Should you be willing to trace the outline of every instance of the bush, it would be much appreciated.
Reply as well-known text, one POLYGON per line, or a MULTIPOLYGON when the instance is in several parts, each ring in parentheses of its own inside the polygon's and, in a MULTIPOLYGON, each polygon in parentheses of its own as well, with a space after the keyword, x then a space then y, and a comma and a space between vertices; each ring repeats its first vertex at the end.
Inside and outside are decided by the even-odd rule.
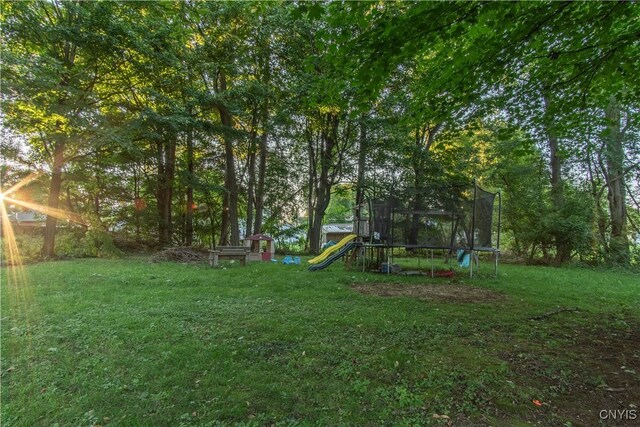
POLYGON ((70 257, 74 258, 91 257, 116 257, 123 254, 115 245, 111 236, 106 232, 97 228, 89 228, 86 232, 82 229, 59 231, 56 237, 56 254, 61 257, 70 257))
MULTIPOLYGON (((59 229, 56 235, 55 251, 58 257, 65 258, 102 257, 116 257, 123 254, 115 245, 111 236, 106 232, 96 228, 91 228, 88 230, 78 228, 76 229, 59 229)), ((41 259, 41 251, 43 244, 43 236, 38 234, 19 234, 15 236, 16 247, 22 263, 30 263, 35 262, 41 259)), ((4 238, 4 243, 2 249, 2 258, 4 263, 9 264, 15 263, 15 261, 10 259, 6 238, 4 238)))
MULTIPOLYGON (((31 263, 39 260, 43 243, 43 236, 27 234, 20 234, 15 236, 15 241, 20 259, 22 263, 31 263)), ((5 237, 3 237, 2 256, 3 263, 8 264, 13 264, 16 262, 9 257, 8 242, 5 237)))

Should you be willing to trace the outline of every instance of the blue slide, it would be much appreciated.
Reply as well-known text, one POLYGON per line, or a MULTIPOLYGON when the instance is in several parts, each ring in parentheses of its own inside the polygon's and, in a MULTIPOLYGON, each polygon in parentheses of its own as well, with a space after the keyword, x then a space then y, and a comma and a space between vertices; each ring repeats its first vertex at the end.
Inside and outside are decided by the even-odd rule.
POLYGON ((323 269, 332 264, 333 262, 347 254, 350 251, 362 245, 360 242, 350 242, 342 247, 340 250, 334 253, 330 256, 320 263, 313 265, 308 268, 309 271, 314 271, 323 269))

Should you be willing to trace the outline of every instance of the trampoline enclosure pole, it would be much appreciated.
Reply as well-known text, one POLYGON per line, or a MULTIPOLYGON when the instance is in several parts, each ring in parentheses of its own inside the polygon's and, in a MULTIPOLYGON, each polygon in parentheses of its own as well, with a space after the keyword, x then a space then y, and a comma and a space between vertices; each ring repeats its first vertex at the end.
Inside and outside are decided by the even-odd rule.
POLYGON ((502 193, 498 192, 498 228, 497 237, 496 248, 499 252, 500 248, 500 240, 501 220, 501 194, 502 193))
POLYGON ((473 202, 472 215, 471 234, 471 238, 470 249, 472 250, 474 249, 475 229, 476 208, 477 192, 477 186, 474 180, 473 202))

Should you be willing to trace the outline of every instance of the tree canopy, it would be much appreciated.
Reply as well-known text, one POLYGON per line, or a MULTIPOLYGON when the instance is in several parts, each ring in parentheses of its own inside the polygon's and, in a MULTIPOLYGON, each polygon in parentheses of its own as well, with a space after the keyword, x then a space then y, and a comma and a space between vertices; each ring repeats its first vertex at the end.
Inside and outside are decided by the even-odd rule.
POLYGON ((99 247, 109 241, 121 246, 237 244, 246 235, 263 232, 279 237, 296 231, 301 250, 319 251, 321 226, 329 219, 348 220, 363 187, 409 194, 420 185, 449 181, 477 183, 503 193, 507 250, 519 257, 562 263, 574 259, 595 263, 632 264, 640 263, 640 157, 639 124, 640 11, 633 2, 299 2, 90 2, 44 1, 2 2, 2 100, 3 140, 2 188, 6 190, 33 171, 39 174, 29 185, 29 199, 9 193, 14 211, 39 204, 47 216, 41 255, 55 256, 57 233, 70 233, 99 247), (58 220, 71 217, 83 219, 69 225, 58 220))

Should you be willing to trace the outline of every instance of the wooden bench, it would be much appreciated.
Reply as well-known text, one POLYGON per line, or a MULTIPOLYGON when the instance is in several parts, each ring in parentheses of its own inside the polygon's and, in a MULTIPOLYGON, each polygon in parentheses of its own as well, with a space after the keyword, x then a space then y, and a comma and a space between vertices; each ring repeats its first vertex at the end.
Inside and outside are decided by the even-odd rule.
POLYGON ((215 249, 209 249, 209 265, 213 267, 217 267, 219 259, 239 259, 242 266, 245 266, 250 252, 250 248, 245 246, 220 246, 215 249))

